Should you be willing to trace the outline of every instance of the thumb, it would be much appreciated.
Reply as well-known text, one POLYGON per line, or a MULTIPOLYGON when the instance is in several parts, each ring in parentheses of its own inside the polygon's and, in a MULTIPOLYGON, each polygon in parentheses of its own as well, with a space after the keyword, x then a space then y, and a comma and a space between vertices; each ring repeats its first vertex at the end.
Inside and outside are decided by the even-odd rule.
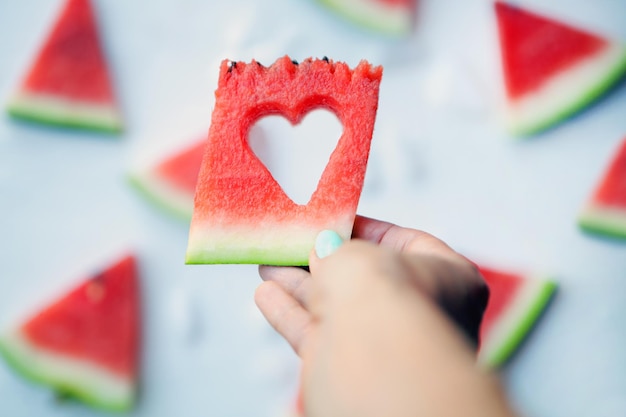
POLYGON ((338 308, 356 307, 356 304, 368 303, 398 286, 399 282, 389 284, 406 274, 404 267, 404 262, 400 261, 401 255, 389 249, 381 247, 373 243, 357 239, 344 242, 336 232, 327 230, 320 232, 316 240, 315 249, 310 253, 309 266, 313 283, 308 308, 314 316, 330 309, 334 311, 338 308), (390 287, 385 290, 381 287, 390 287))
POLYGON ((323 230, 317 235, 314 249, 311 253, 310 257, 310 261, 314 262, 320 259, 327 257, 333 253, 343 244, 343 240, 339 234, 334 231, 330 230, 323 230))

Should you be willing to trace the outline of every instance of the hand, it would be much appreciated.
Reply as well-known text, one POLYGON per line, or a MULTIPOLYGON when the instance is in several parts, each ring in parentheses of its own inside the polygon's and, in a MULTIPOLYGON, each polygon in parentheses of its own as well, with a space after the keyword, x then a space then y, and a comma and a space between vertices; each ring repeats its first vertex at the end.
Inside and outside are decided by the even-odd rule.
POLYGON ((511 415, 495 379, 475 366, 472 342, 477 341, 478 327, 487 299, 487 289, 473 265, 438 239, 425 233, 357 216, 352 241, 344 243, 333 255, 320 259, 314 252, 310 256, 310 274, 303 268, 259 267, 263 282, 255 294, 257 304, 270 323, 292 345, 303 361, 302 382, 305 406, 309 417, 356 416, 383 416, 387 417, 425 415, 501 416, 511 415))
MULTIPOLYGON (((412 275, 410 282, 415 288, 422 291, 441 306, 465 334, 472 344, 477 345, 480 322, 489 297, 488 289, 475 266, 453 250, 442 241, 427 233, 360 216, 356 216, 352 238, 368 241, 399 254, 405 254, 408 261, 426 263, 425 269, 432 269, 431 273, 412 275)), ((312 284, 311 275, 307 269, 296 267, 282 267, 260 266, 259 271, 264 282, 259 288, 256 294, 256 300, 259 307, 268 320, 291 345, 297 353, 311 323, 312 315, 307 309, 307 301, 310 297, 312 284)), ((311 261, 315 263, 317 258, 313 252, 311 261)))

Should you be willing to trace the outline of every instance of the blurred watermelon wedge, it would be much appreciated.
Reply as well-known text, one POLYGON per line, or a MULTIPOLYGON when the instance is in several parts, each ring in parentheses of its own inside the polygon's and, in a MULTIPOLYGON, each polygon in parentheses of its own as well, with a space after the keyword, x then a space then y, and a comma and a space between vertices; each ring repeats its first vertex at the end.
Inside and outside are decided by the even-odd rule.
POLYGON ((129 179, 134 188, 158 206, 184 220, 191 220, 195 190, 204 152, 206 140, 203 138, 160 159, 146 168, 142 168, 130 174, 129 179))
POLYGON ((495 1, 495 10, 498 24, 502 63, 506 94, 506 122, 510 131, 517 135, 529 135, 549 128, 581 110, 605 93, 626 74, 626 45, 606 39, 600 36, 504 2, 495 1))
POLYGON ((122 411, 130 409, 135 400, 138 368, 138 355, 140 323, 138 275, 135 260, 132 256, 125 256, 83 281, 74 288, 0 336, 0 351, 15 370, 32 381, 51 386, 62 395, 80 400, 95 407, 113 411, 122 411))
POLYGON ((361 26, 376 32, 393 36, 406 36, 412 31, 415 19, 417 0, 317 0, 339 15, 361 26))
POLYGON ((490 291, 490 296, 480 329, 480 345, 478 357, 479 362, 490 367, 496 367, 502 365, 510 358, 527 336, 548 305, 556 290, 556 283, 550 279, 528 276, 494 269, 489 267, 479 266, 479 270, 485 279, 490 291))
POLYGON ((620 144, 603 177, 581 213, 578 220, 579 226, 586 231, 603 235, 626 239, 626 137, 620 144))
POLYGON ((104 54, 101 47, 95 16, 89 0, 67 0, 51 30, 21 84, 8 103, 8 111, 13 117, 68 127, 74 127, 105 131, 118 132, 122 127, 121 117, 116 104, 113 90, 104 54))

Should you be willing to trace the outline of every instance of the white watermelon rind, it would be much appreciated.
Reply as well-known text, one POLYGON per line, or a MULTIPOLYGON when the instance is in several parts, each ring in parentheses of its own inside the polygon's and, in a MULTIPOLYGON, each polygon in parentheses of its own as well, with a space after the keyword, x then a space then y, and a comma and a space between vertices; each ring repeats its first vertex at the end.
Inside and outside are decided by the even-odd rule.
POLYGON ((33 382, 50 386, 61 393, 69 395, 95 408, 117 412, 122 412, 131 409, 134 403, 135 393, 135 384, 131 381, 100 367, 93 363, 37 348, 18 330, 4 334, 0 339, 0 353, 17 372, 33 382))
POLYGON ((581 229, 587 232, 593 233, 615 238, 626 239, 626 208, 621 210, 613 207, 605 207, 595 204, 588 204, 578 217, 578 224, 581 229))
POLYGON ((11 116, 16 118, 64 127, 87 129, 118 134, 123 128, 121 117, 117 109, 113 105, 76 100, 50 95, 33 93, 21 91, 15 94, 8 103, 7 111, 11 116))
POLYGON ((414 11, 407 11, 404 7, 382 6, 376 1, 352 0, 317 0, 337 13, 357 24, 372 30, 392 36, 405 36, 410 33, 413 27, 414 11))
POLYGON ((522 292, 516 295, 514 300, 506 309, 490 331, 481 342, 481 346, 478 357, 478 362, 486 367, 495 368, 507 362, 532 329, 554 295, 558 285, 548 277, 530 278, 526 279, 522 292))
POLYGON ((523 97, 508 103, 504 117, 507 128, 512 135, 521 137, 533 135, 549 129, 564 120, 578 113, 601 96, 620 81, 626 73, 626 46, 619 44, 611 44, 600 52, 588 58, 549 80, 539 88, 523 97))
POLYGON ((309 256, 315 244, 315 240, 319 232, 323 230, 334 230, 345 240, 350 238, 354 221, 355 213, 333 219, 324 224, 306 225, 306 221, 299 222, 297 218, 287 222, 278 222, 274 223, 261 221, 257 224, 249 227, 239 226, 233 226, 228 228, 206 227, 199 226, 199 222, 190 229, 188 246, 186 257, 186 264, 257 264, 283 266, 308 266, 309 256))
POLYGON ((130 173, 127 178, 130 185, 149 201, 160 209, 177 218, 184 221, 190 221, 193 213, 193 201, 194 195, 183 191, 170 184, 164 179, 150 170, 130 173))

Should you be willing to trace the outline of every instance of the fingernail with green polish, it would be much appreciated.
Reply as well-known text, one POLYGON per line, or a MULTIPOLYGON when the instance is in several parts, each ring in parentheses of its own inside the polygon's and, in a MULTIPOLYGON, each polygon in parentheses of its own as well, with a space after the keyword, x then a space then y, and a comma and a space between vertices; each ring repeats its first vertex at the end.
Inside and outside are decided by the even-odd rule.
POLYGON ((327 257, 333 253, 342 245, 343 241, 341 237, 335 232, 331 230, 322 230, 317 236, 315 244, 315 251, 318 257, 321 258, 327 257))

